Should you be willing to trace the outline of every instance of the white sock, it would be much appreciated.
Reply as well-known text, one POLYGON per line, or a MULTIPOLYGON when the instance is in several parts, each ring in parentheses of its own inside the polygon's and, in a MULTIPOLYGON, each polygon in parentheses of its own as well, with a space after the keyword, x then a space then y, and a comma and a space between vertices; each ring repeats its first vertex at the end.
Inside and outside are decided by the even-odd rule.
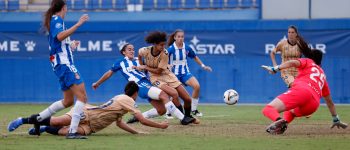
POLYGON ((151 109, 141 114, 146 118, 152 118, 160 116, 159 115, 156 109, 154 108, 151 109))
POLYGON ((41 112, 40 112, 38 117, 37 118, 38 121, 41 121, 53 115, 57 112, 65 108, 62 102, 62 100, 58 100, 60 101, 57 101, 53 103, 47 108, 41 112))
POLYGON ((199 98, 192 98, 191 109, 193 111, 197 110, 198 102, 199 102, 199 98))
POLYGON ((170 114, 169 110, 167 109, 165 114, 170 114))
POLYGON ((177 108, 173 103, 174 102, 170 101, 166 103, 165 106, 167 110, 168 111, 169 111, 170 115, 171 113, 173 117, 174 116, 179 119, 182 120, 184 118, 184 114, 178 109, 177 108))
POLYGON ((72 119, 70 124, 69 133, 76 133, 77 131, 78 126, 80 121, 80 119, 83 114, 83 110, 85 103, 81 102, 82 101, 77 100, 73 108, 73 110, 72 119))

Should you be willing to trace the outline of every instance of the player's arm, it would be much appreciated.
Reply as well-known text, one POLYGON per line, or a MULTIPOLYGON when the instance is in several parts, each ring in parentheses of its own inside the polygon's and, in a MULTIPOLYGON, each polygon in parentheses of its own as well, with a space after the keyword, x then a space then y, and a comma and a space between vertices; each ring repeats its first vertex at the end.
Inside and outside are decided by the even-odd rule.
POLYGON ((117 126, 122 129, 133 134, 138 134, 139 132, 128 125, 124 122, 123 122, 121 118, 117 120, 116 123, 117 126))
POLYGON ((160 58, 160 62, 159 62, 157 67, 155 68, 147 66, 146 65, 144 69, 152 73, 156 74, 160 74, 164 71, 170 68, 167 67, 169 66, 168 62, 169 60, 168 53, 165 49, 165 52, 161 54, 159 55, 161 55, 160 58))
POLYGON ((155 74, 161 74, 163 70, 162 68, 155 68, 149 67, 146 65, 142 65, 138 66, 133 66, 131 67, 140 71, 148 71, 155 74))
POLYGON ((110 71, 105 72, 103 76, 97 81, 92 84, 92 88, 95 90, 105 81, 107 80, 112 76, 114 72, 112 70, 108 70, 110 71))
POLYGON ((301 64, 302 63, 298 60, 290 60, 288 61, 287 61, 283 63, 280 65, 279 65, 272 67, 273 66, 268 66, 262 65, 261 67, 266 70, 270 72, 268 73, 274 74, 283 69, 291 68, 292 67, 296 67, 296 68, 300 66, 301 64))
POLYGON ((89 16, 87 14, 83 14, 80 18, 78 22, 70 28, 66 30, 61 32, 57 35, 57 39, 60 41, 62 41, 68 37, 75 32, 78 28, 79 27, 89 19, 89 16))
POLYGON ((274 49, 273 51, 270 52, 270 55, 273 66, 277 66, 276 58, 275 57, 276 53, 274 49))
POLYGON ((144 65, 143 60, 142 61, 143 57, 140 55, 138 55, 138 60, 140 65, 144 65))
POLYGON ((144 65, 144 69, 152 73, 157 74, 161 74, 162 73, 164 69, 160 68, 155 68, 149 67, 144 65))
POLYGON ((209 71, 211 72, 212 70, 210 66, 208 66, 204 65, 204 64, 197 55, 196 57, 195 55, 194 60, 195 62, 201 66, 204 70, 209 71))
POLYGON ((325 95, 324 99, 329 110, 332 116, 337 116, 337 115, 336 111, 335 106, 330 95, 326 96, 325 95))
POLYGON ((138 112, 140 113, 135 113, 134 116, 137 120, 138 119, 141 124, 148 126, 157 128, 166 129, 168 126, 168 122, 164 122, 160 123, 155 122, 143 117, 142 113, 138 112))
POLYGON ((276 58, 275 57, 277 52, 280 51, 280 47, 281 43, 280 45, 281 42, 279 42, 275 48, 270 52, 270 55, 273 66, 277 66, 276 58))
POLYGON ((341 128, 340 127, 344 129, 347 128, 348 125, 345 123, 341 122, 339 116, 337 114, 334 103, 333 102, 331 95, 330 96, 329 91, 328 84, 326 83, 322 90, 323 93, 326 93, 327 96, 324 96, 324 99, 329 110, 332 116, 333 123, 331 127, 332 128, 334 128, 336 126, 337 128, 341 128))

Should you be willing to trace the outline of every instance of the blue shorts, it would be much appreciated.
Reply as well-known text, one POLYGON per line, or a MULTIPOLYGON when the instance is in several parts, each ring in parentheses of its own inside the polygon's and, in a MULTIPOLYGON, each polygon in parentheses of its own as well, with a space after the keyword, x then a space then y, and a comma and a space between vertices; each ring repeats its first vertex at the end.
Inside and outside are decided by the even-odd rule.
POLYGON ((76 69, 74 65, 68 66, 64 64, 63 64, 55 67, 54 72, 58 78, 59 80, 61 90, 65 91, 69 89, 73 84, 77 84, 78 85, 81 83, 83 83, 83 79, 82 79, 80 74, 78 70, 76 69))
POLYGON ((185 74, 179 74, 175 76, 180 80, 181 83, 187 86, 186 83, 192 76, 193 78, 193 75, 189 72, 185 74))
POLYGON ((144 99, 148 99, 149 103, 152 99, 148 96, 148 93, 150 89, 153 85, 151 83, 148 79, 142 78, 144 79, 142 79, 139 81, 137 83, 139 87, 139 89, 138 96, 144 99))

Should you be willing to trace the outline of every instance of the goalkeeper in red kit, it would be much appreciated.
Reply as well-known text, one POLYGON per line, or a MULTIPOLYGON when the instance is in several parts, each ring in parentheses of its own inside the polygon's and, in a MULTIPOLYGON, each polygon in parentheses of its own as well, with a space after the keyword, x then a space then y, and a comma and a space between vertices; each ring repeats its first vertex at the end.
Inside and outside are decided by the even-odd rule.
POLYGON ((290 60, 281 64, 281 65, 273 67, 269 66, 261 66, 272 74, 274 74, 278 71, 288 68, 293 67, 297 68, 299 73, 294 82, 291 88, 286 92, 278 96, 263 108, 262 113, 268 118, 275 122, 267 127, 266 131, 271 134, 280 134, 284 133, 287 128, 287 125, 292 122, 295 117, 299 117, 311 115, 313 113, 319 108, 320 102, 321 97, 324 97, 328 108, 333 118, 333 123, 331 128, 336 127, 346 129, 348 124, 341 122, 336 112, 336 110, 330 94, 330 92, 326 78, 323 70, 320 65, 322 60, 322 52, 318 50, 312 50, 308 56, 308 58, 302 58, 295 60, 290 60), (283 117, 279 116, 281 112, 284 112, 283 117))

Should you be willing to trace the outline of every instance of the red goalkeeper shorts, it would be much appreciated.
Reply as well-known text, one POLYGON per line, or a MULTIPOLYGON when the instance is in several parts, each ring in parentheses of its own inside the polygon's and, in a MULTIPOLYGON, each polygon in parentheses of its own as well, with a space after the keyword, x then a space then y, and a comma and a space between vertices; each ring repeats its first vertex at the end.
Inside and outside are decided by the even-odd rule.
POLYGON ((286 111, 294 109, 294 113, 297 117, 306 116, 307 116, 315 112, 318 108, 320 104, 320 99, 316 99, 313 95, 311 90, 307 85, 305 86, 295 86, 290 89, 286 92, 282 94, 277 97, 278 98, 284 103, 286 109, 284 110, 286 111))

